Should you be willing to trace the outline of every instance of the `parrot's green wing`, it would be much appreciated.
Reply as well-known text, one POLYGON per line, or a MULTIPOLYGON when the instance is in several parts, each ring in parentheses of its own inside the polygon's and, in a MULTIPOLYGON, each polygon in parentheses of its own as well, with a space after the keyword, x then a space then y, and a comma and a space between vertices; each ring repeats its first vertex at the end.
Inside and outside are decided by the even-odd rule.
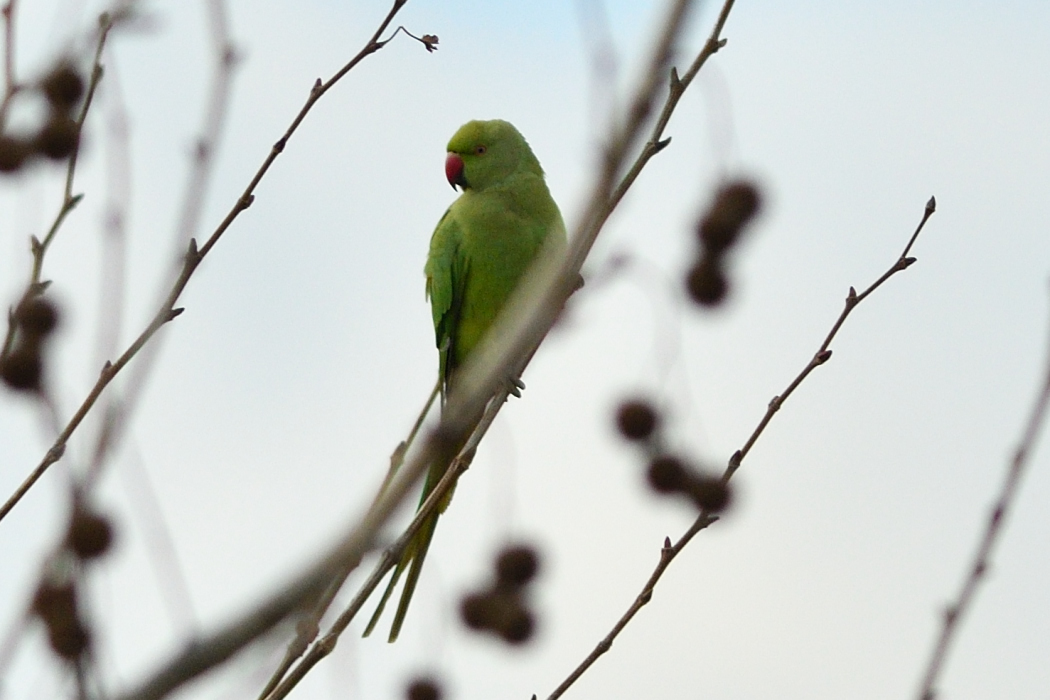
MULTIPOLYGON (((447 210, 432 236, 429 255, 425 268, 427 294, 431 301, 437 347, 439 351, 443 398, 454 367, 456 333, 466 280, 468 264, 462 252, 459 225, 447 210)), ((451 490, 445 497, 439 508, 429 516, 408 544, 400 559, 377 607, 364 632, 368 637, 379 620, 387 602, 405 569, 410 569, 391 628, 388 642, 397 640, 440 514, 446 508, 451 497, 451 490)), ((421 507, 444 474, 443 466, 434 464, 428 472, 420 501, 421 507)))
POLYGON ((456 335, 468 272, 468 262, 463 252, 460 226, 449 209, 444 215, 436 228, 431 240, 430 249, 425 269, 427 295, 430 299, 437 347, 439 351, 439 375, 441 379, 443 397, 448 387, 448 382, 455 367, 456 347, 456 335))

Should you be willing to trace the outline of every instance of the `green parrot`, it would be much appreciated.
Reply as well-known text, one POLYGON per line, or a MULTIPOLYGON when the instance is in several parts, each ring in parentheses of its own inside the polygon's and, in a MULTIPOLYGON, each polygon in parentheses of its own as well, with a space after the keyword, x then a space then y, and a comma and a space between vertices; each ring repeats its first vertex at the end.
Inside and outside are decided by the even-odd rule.
MULTIPOLYGON (((506 120, 470 121, 459 129, 448 143, 445 167, 448 182, 463 191, 444 214, 433 233, 425 269, 426 291, 432 307, 443 399, 448 393, 454 374, 483 339, 532 263, 545 251, 555 254, 564 250, 566 235, 560 211, 549 193, 540 164, 521 133, 506 120)), ((363 635, 370 635, 403 571, 409 571, 390 632, 389 643, 397 640, 440 514, 447 506, 452 493, 425 522, 405 550, 363 635)), ((426 475, 420 506, 444 474, 442 466, 434 464, 426 475)))

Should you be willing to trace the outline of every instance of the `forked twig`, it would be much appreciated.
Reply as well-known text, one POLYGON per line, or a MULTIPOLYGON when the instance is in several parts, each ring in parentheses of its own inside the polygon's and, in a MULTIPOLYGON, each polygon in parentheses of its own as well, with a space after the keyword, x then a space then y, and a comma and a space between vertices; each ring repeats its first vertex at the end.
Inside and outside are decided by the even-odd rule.
POLYGON ((1048 349, 1044 378, 1041 388, 1027 420, 1020 440, 1007 466, 1004 480, 991 512, 960 591, 954 602, 949 605, 943 613, 941 629, 926 666, 917 697, 921 700, 933 700, 936 695, 936 684, 947 658, 950 647, 958 632, 961 619, 971 606, 981 583, 985 578, 994 548, 1002 535, 1005 520, 1016 499, 1022 477, 1040 432, 1045 422, 1050 398, 1050 349, 1048 349))
MULTIPOLYGON (((830 344, 849 315, 857 305, 895 274, 908 268, 917 259, 907 256, 928 219, 935 212, 935 200, 932 196, 926 206, 921 220, 897 261, 881 276, 859 295, 851 286, 843 310, 813 357, 782 393, 771 400, 764 415, 742 448, 733 454, 722 476, 723 482, 728 482, 740 467, 744 458, 754 445, 781 406, 813 370, 827 362, 831 356, 830 344)), ((549 696, 548 700, 560 698, 598 659, 610 649, 614 641, 642 607, 650 601, 655 587, 670 564, 695 535, 716 521, 717 517, 702 509, 697 518, 681 537, 672 545, 670 538, 665 538, 658 563, 638 595, 612 628, 586 657, 549 696)))
POLYGON ((68 441, 116 375, 131 361, 162 327, 182 313, 183 309, 175 306, 188 283, 203 259, 217 243, 236 218, 254 202, 254 190, 317 101, 348 72, 365 58, 384 47, 390 39, 383 40, 379 38, 407 0, 394 0, 392 8, 363 49, 324 83, 319 78, 312 88, 306 101, 281 138, 275 143, 241 195, 211 235, 199 249, 195 239, 191 239, 180 271, 160 307, 146 327, 117 359, 104 365, 95 384, 37 466, 0 509, 0 521, 10 511, 48 468, 63 456, 68 441))
MULTIPOLYGON (((98 41, 86 97, 76 120, 76 145, 68 161, 63 201, 49 230, 42 241, 33 236, 31 240, 33 261, 30 279, 18 303, 19 306, 46 290, 48 282, 41 280, 44 257, 66 217, 80 202, 83 195, 72 195, 73 183, 82 129, 103 71, 101 63, 101 55, 106 39, 113 24, 110 15, 104 13, 100 18, 98 41)), ((39 478, 49 465, 60 458, 69 435, 64 430, 38 467, 32 471, 0 508, 1 521, 39 478)), ((13 310, 8 313, 8 327, 0 354, 0 358, 6 357, 13 347, 16 326, 13 310)), ((69 434, 73 431, 67 427, 69 434)))

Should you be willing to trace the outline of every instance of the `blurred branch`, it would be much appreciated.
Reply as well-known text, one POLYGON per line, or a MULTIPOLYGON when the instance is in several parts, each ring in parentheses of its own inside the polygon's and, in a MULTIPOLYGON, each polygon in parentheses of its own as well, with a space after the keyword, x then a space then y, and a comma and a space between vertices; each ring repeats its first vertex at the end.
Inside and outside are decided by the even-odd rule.
POLYGON ((3 98, 0 102, 0 131, 6 124, 6 115, 11 100, 21 87, 17 82, 14 64, 15 49, 14 44, 14 17, 17 6, 16 0, 10 0, 2 7, 2 12, 4 31, 4 70, 5 86, 3 98))
MULTIPOLYGON (((35 237, 31 237, 31 248, 33 260, 30 279, 17 304, 21 304, 42 293, 50 283, 41 281, 44 258, 59 229, 69 213, 78 205, 84 195, 72 195, 73 182, 80 148, 80 138, 86 117, 102 75, 101 54, 110 30, 113 25, 109 15, 104 13, 99 20, 99 33, 87 93, 75 123, 75 146, 71 153, 67 165, 63 200, 47 234, 42 241, 35 237)), ((6 357, 10 351, 14 339, 15 325, 12 312, 9 312, 8 327, 0 357, 6 357)), ((10 21, 6 19, 11 8, 10 4, 4 8, 5 23, 10 32, 10 21)), ((6 513, 0 509, 0 518, 6 513)))
MULTIPOLYGON (((460 370, 458 383, 447 398, 438 427, 426 435, 417 453, 412 454, 361 519, 350 527, 340 542, 284 588, 244 613, 218 631, 191 644, 136 689, 122 696, 122 700, 143 700, 162 697, 182 683, 221 662, 292 613, 316 601, 336 577, 356 566, 369 550, 382 527, 432 463, 450 465, 466 443, 491 399, 498 409, 507 396, 503 390, 508 376, 518 376, 561 312, 565 302, 577 286, 582 265, 613 205, 610 196, 628 154, 638 139, 649 114, 691 1, 673 0, 625 120, 612 129, 585 211, 572 236, 567 255, 554 267, 545 268, 533 288, 526 289, 512 302, 516 312, 497 322, 498 328, 488 334, 493 340, 460 370)), ((399 0, 386 21, 404 3, 399 0)), ((315 92, 325 87, 318 82, 315 92)), ((283 147, 283 138, 274 148, 283 147)))
MULTIPOLYGON (((321 618, 327 611, 353 568, 344 568, 331 582, 312 608, 296 623, 296 636, 288 643, 284 657, 259 695, 260 699, 267 697, 276 689, 297 659, 303 655, 309 644, 319 635, 321 618)), ((347 620, 347 624, 383 577, 395 564, 408 540, 420 528, 424 516, 434 509, 428 502, 421 505, 414 521, 396 543, 385 551, 372 575, 355 597, 355 602, 350 604, 353 611, 347 620), (360 596, 360 603, 355 603, 360 596)), ((391 456, 389 470, 377 492, 375 501, 382 496, 404 462, 405 456, 414 443, 441 390, 442 382, 439 378, 406 439, 397 446, 391 456)), ((435 490, 444 495, 447 488, 442 478, 435 490)), ((334 646, 334 642, 326 648, 329 653, 334 646)), ((346 611, 339 619, 347 616, 346 611)), ((345 623, 339 630, 345 628, 345 623)))
POLYGON ((960 591, 954 602, 948 606, 943 615, 940 633, 929 658, 917 697, 921 700, 933 700, 936 696, 936 684, 948 655, 949 649, 958 633, 961 619, 971 606, 977 590, 989 568, 992 553, 1002 534, 1006 517, 1016 500, 1020 482, 1045 420, 1050 399, 1050 349, 1048 355, 1043 383, 1027 421, 1019 443, 1007 467, 1003 484, 992 510, 960 591))
POLYGON ((502 393, 493 398, 486 407, 485 413, 465 444, 458 452, 443 476, 424 502, 417 510, 413 519, 397 540, 385 549, 372 572, 356 593, 347 607, 332 625, 324 637, 314 643, 307 654, 291 673, 288 672, 294 661, 306 652, 306 647, 319 633, 318 625, 336 593, 352 570, 345 570, 330 586, 328 594, 318 604, 308 619, 308 626, 300 626, 297 637, 290 645, 281 665, 275 672, 260 695, 260 700, 278 700, 285 697, 314 666, 333 651, 339 638, 389 571, 395 567, 412 538, 418 531, 426 519, 439 505, 461 476, 469 467, 473 455, 509 395, 502 393))
MULTIPOLYGON (((210 31, 215 62, 203 124, 195 144, 192 163, 175 232, 175 251, 182 251, 192 239, 198 227, 229 106, 233 71, 237 56, 230 36, 225 0, 207 0, 210 31)), ((104 411, 85 481, 89 485, 96 480, 112 447, 119 439, 124 420, 131 412, 144 387, 156 360, 161 343, 159 339, 145 348, 126 383, 123 395, 112 397, 104 411)))
MULTIPOLYGON (((722 477, 722 482, 728 482, 740 467, 744 458, 764 431, 776 412, 813 370, 827 362, 831 356, 830 344, 849 315, 857 305, 895 274, 907 268, 917 260, 908 254, 928 219, 935 212, 935 200, 932 196, 926 206, 921 220, 897 261, 881 276, 859 295, 851 286, 843 310, 813 357, 782 393, 771 400, 763 417, 743 447, 732 455, 722 477)), ((716 521, 717 517, 702 509, 697 518, 681 537, 672 545, 670 538, 666 538, 660 554, 660 560, 638 595, 626 611, 591 652, 550 695, 547 700, 559 699, 598 659, 609 650, 617 637, 643 606, 651 600, 655 587, 670 564, 695 535, 716 521)))
MULTIPOLYGON (((50 229, 42 241, 33 236, 31 240, 33 261, 30 279, 16 307, 43 293, 50 282, 41 281, 44 258, 59 229, 69 213, 77 206, 84 195, 72 195, 73 183, 80 145, 80 138, 84 123, 98 85, 103 75, 101 55, 108 34, 113 25, 110 15, 104 14, 100 17, 98 39, 87 93, 75 123, 76 144, 69 158, 63 200, 50 229)), ((0 508, 0 521, 7 514, 43 473, 49 465, 59 459, 69 435, 64 431, 41 463, 22 483, 0 508)), ((0 359, 6 357, 13 347, 16 326, 13 310, 9 310, 7 331, 0 354, 0 359)))
POLYGON ((199 249, 195 239, 190 239, 180 271, 153 318, 139 335, 115 361, 105 363, 95 384, 38 465, 22 484, 0 509, 0 521, 10 511, 48 468, 62 457, 67 443, 112 380, 147 344, 161 328, 181 314, 184 309, 174 306, 200 264, 237 217, 253 203, 255 189, 317 101, 348 72, 365 58, 384 47, 391 39, 378 39, 407 0, 394 0, 393 6, 372 37, 362 50, 325 82, 318 79, 312 88, 305 103, 284 133, 273 146, 243 192, 211 235, 199 249))

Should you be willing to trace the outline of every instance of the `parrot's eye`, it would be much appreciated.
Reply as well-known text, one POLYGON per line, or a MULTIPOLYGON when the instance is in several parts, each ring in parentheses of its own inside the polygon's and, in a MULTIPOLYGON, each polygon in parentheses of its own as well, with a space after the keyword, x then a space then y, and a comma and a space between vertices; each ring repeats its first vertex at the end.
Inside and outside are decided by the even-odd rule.
POLYGON ((474 151, 476 155, 482 155, 486 153, 487 149, 484 145, 479 145, 475 147, 474 151))

